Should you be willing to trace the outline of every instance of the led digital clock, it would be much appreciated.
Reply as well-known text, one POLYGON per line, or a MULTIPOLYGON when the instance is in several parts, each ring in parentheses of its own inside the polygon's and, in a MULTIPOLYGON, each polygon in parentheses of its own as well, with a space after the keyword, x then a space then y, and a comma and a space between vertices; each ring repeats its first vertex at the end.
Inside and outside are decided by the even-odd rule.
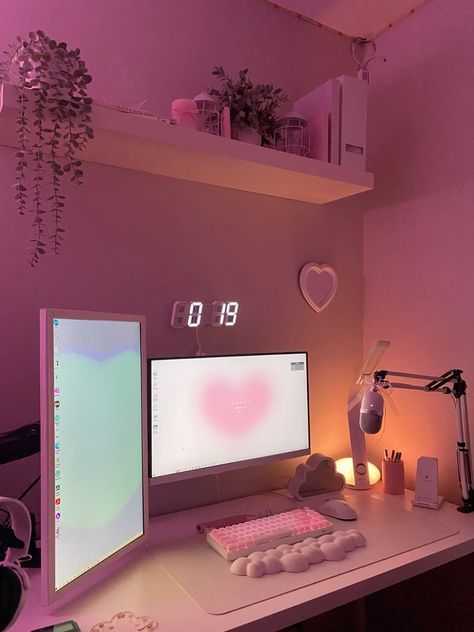
POLYGON ((226 326, 230 327, 236 324, 239 305, 237 301, 215 301, 211 303, 205 303, 198 301, 176 301, 173 305, 171 320, 171 327, 180 328, 188 327, 195 328, 201 325, 210 325, 214 327, 226 326))

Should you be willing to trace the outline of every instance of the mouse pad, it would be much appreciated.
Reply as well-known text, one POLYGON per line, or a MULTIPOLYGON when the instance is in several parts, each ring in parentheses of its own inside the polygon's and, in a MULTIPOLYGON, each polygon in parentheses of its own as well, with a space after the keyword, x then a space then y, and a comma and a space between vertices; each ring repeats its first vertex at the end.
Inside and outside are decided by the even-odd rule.
POLYGON ((419 510, 412 512, 400 509, 399 503, 393 504, 367 496, 350 495, 347 500, 358 512, 359 518, 354 521, 340 521, 330 517, 337 530, 359 529, 366 536, 367 546, 348 553, 344 561, 326 561, 310 566, 306 571, 299 573, 282 572, 257 578, 233 575, 230 571, 230 563, 221 558, 207 543, 204 535, 198 534, 168 543, 150 551, 155 558, 191 598, 195 600, 206 613, 213 614, 223 614, 382 560, 455 534, 457 530, 444 524, 432 510, 419 510), (390 529, 381 529, 380 524, 390 525, 390 529))

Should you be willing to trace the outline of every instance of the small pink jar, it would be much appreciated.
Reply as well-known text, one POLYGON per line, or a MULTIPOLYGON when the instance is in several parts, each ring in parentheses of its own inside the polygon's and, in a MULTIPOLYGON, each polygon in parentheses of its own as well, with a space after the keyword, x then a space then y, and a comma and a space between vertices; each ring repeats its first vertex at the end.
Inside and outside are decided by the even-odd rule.
POLYGON ((382 475, 383 489, 385 493, 394 495, 405 494, 405 484, 404 463, 401 459, 399 462, 383 460, 382 465, 382 475))

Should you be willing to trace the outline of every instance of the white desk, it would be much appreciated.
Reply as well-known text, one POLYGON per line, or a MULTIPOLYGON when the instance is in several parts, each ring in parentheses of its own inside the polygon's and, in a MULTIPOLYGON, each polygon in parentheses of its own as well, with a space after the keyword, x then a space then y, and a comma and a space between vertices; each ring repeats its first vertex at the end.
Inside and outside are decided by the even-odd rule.
MULTIPOLYGON (((153 616, 159 621, 158 632, 226 632, 232 630, 270 632, 314 616, 474 552, 474 514, 464 515, 456 511, 455 506, 446 503, 439 511, 411 507, 412 492, 408 492, 403 496, 384 496, 380 488, 360 492, 344 492, 349 503, 353 495, 375 498, 389 504, 392 512, 412 511, 428 522, 440 521, 458 533, 448 537, 303 587, 221 615, 208 614, 173 578, 160 563, 160 546, 165 547, 171 540, 192 535, 198 522, 268 507, 280 512, 291 508, 288 501, 276 495, 262 495, 236 500, 159 517, 152 520, 151 544, 139 553, 133 553, 125 567, 87 593, 71 602, 53 614, 47 614, 39 605, 39 571, 31 571, 32 584, 28 604, 11 632, 27 632, 33 628, 69 619, 75 619, 83 632, 88 632, 93 624, 110 619, 117 611, 130 610, 137 614, 153 616)), ((391 526, 385 518, 376 526, 381 532, 390 533, 391 526)), ((251 582, 260 582, 266 579, 238 578, 251 582)), ((357 527, 357 523, 346 523, 351 527, 357 527)), ((217 555, 210 549, 210 555, 217 555)))

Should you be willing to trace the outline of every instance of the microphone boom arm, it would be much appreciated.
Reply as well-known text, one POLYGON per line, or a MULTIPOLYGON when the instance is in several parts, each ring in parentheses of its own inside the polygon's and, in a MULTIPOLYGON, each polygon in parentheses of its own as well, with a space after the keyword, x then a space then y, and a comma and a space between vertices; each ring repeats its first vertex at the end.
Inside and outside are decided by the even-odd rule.
POLYGON ((374 371, 374 381, 378 388, 398 388, 453 395, 455 402, 457 433, 457 454, 458 474, 462 498, 462 505, 458 507, 458 512, 469 513, 474 511, 473 471, 470 454, 470 437, 466 394, 467 386, 466 382, 462 377, 462 370, 452 369, 440 376, 432 376, 384 370, 374 371), (401 382, 393 382, 385 380, 388 375, 418 380, 430 380, 425 386, 401 382), (451 387, 446 385, 452 383, 451 387))

